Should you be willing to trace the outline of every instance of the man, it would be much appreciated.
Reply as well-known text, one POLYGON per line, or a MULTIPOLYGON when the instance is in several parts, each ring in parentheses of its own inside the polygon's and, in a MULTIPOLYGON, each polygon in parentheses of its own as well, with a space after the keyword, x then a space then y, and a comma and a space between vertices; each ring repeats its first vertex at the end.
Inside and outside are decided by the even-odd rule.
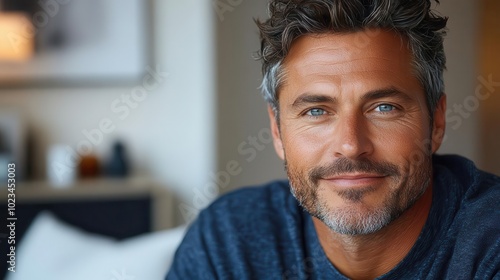
POLYGON ((435 156, 444 136, 446 103, 442 76, 445 63, 443 40, 446 19, 435 15, 430 9, 430 0, 414 1, 379 0, 275 0, 270 3, 270 20, 257 23, 261 32, 261 58, 263 62, 263 94, 269 105, 269 113, 275 148, 279 156, 284 160, 289 182, 275 182, 256 188, 243 189, 224 196, 203 211, 192 225, 178 250, 167 279, 484 279, 500 279, 500 178, 477 169, 471 161, 458 156, 435 156))

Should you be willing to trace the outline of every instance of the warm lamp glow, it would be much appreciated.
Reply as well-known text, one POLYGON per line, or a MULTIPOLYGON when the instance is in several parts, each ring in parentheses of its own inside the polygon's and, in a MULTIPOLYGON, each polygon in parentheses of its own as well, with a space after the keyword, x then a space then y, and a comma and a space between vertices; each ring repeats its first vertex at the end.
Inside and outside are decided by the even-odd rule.
POLYGON ((27 15, 23 13, 11 12, 0 12, 0 61, 20 61, 30 59, 34 52, 34 38, 33 27, 27 15))

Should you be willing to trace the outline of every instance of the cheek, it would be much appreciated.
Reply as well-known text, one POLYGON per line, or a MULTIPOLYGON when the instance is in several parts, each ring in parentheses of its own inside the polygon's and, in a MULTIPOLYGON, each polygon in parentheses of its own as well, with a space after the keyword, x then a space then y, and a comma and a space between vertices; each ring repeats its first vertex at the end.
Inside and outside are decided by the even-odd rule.
POLYGON ((427 162, 427 160, 430 156, 430 151, 432 142, 430 136, 430 130, 428 126, 422 124, 410 123, 398 123, 398 125, 390 128, 383 129, 379 127, 375 133, 374 142, 376 157, 379 159, 388 161, 398 165, 404 173, 412 173, 419 168, 422 163, 427 162))
POLYGON ((283 133, 283 143, 286 157, 289 162, 293 161, 292 164, 301 166, 305 165, 310 166, 316 166, 322 162, 322 158, 328 154, 328 147, 332 146, 331 140, 332 138, 331 134, 325 131, 314 131, 311 129, 299 129, 289 130, 283 133))

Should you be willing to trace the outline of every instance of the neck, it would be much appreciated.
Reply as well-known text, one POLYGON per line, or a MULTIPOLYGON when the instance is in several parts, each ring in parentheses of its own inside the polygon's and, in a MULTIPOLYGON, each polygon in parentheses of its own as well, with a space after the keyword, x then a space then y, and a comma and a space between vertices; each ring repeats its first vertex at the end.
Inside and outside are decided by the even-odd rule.
POLYGON ((406 211, 398 218, 381 230, 375 233, 367 235, 349 236, 336 233, 331 230, 322 222, 318 219, 313 217, 314 226, 317 232, 320 243, 331 263, 343 274, 351 279, 373 279, 388 272, 396 266, 409 252, 418 238, 425 224, 432 202, 432 186, 429 186, 425 192, 415 203, 411 208, 406 211))

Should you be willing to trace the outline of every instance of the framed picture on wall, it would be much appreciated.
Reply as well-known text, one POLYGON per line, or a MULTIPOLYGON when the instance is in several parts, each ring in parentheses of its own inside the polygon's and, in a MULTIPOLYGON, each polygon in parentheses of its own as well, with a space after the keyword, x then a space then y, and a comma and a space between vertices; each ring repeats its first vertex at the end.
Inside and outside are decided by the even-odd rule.
POLYGON ((0 0, 0 33, 3 33, 0 40, 0 86, 10 85, 17 86, 46 84, 51 85, 71 85, 76 84, 87 85, 128 83, 135 82, 140 79, 150 61, 151 34, 150 0, 43 0, 39 1, 27 0, 0 0))

